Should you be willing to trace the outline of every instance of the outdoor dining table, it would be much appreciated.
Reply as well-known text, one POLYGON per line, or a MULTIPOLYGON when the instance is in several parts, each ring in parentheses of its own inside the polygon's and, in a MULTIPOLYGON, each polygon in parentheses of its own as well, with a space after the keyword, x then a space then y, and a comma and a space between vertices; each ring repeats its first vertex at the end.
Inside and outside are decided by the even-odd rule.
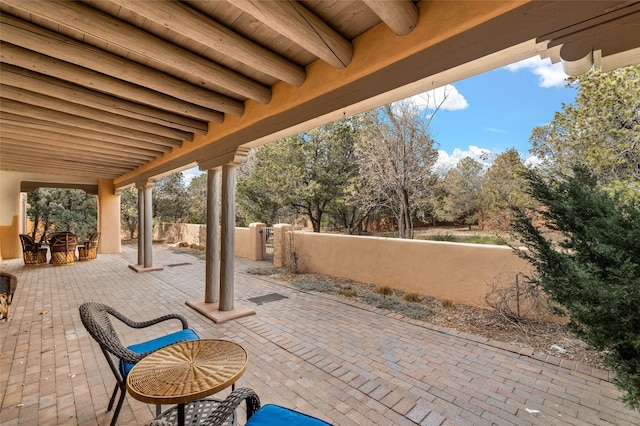
POLYGON ((200 340, 186 341, 173 344, 158 350, 147 356, 137 363, 128 374, 126 383, 129 393, 136 399, 143 402, 155 404, 177 404, 179 426, 185 425, 185 404, 214 394, 234 384, 245 373, 248 363, 248 355, 244 348, 238 344, 227 340, 204 339, 200 340))

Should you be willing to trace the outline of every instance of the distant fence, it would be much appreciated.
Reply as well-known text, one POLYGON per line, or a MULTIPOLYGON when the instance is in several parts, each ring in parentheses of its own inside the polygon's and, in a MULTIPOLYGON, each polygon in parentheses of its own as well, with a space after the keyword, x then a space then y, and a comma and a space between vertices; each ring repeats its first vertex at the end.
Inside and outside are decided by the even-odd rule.
MULTIPOLYGON (((303 271, 322 274, 377 285, 386 285, 405 292, 414 292, 441 300, 448 299, 458 303, 481 307, 487 307, 483 299, 497 281, 504 285, 519 272, 529 273, 530 265, 515 255, 509 247, 488 245, 341 235, 292 231, 290 225, 278 224, 273 227, 273 263, 277 266, 286 266, 291 264, 291 254, 295 252, 299 268, 303 271)), ((235 252, 237 256, 255 260, 265 260, 264 232, 260 232, 266 224, 258 223, 246 228, 236 228, 235 252)), ((163 239, 170 243, 181 241, 203 245, 206 238, 206 225, 163 224, 154 229, 154 239, 163 239), (198 241, 188 241, 192 235, 198 241)))

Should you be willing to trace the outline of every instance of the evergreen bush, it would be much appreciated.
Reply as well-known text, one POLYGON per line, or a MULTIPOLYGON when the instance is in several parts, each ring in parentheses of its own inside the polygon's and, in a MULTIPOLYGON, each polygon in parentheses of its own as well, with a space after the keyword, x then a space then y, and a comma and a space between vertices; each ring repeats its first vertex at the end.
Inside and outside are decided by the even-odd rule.
POLYGON ((624 393, 623 400, 632 408, 640 411, 640 204, 629 197, 624 200, 600 188, 592 174, 582 167, 573 167, 573 174, 552 178, 546 178, 532 170, 525 174, 531 195, 543 206, 535 212, 515 210, 514 230, 527 250, 517 249, 519 255, 530 262, 536 268, 536 276, 530 277, 536 283, 542 286, 552 301, 560 305, 559 309, 570 316, 570 328, 580 337, 597 348, 608 352, 606 361, 615 373, 614 382, 624 393))

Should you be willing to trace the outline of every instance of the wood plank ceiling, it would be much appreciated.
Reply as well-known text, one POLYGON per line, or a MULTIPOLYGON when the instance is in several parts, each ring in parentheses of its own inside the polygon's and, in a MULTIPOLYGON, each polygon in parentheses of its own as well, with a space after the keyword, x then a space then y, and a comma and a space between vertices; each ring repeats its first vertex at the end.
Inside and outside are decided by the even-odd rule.
POLYGON ((262 1, 249 0, 217 1, 198 0, 180 1, 100 0, 72 1, 42 1, 0 0, 0 169, 5 170, 102 179, 116 179, 158 159, 209 131, 211 124, 219 124, 229 117, 242 117, 248 101, 269 105, 274 85, 283 82, 297 88, 307 81, 307 66, 319 60, 338 70, 348 67, 354 55, 354 39, 384 22, 397 37, 409 34, 418 23, 420 3, 411 1, 351 0, 262 1))

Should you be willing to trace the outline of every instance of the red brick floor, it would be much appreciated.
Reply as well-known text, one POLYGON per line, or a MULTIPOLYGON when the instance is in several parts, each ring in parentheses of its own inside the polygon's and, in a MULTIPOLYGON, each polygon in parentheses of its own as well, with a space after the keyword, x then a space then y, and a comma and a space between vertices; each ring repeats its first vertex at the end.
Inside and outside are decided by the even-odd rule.
MULTIPOLYGON (((249 368, 237 385, 251 387, 260 395, 262 402, 280 404, 312 414, 339 425, 640 425, 640 415, 624 406, 605 372, 543 354, 529 353, 504 344, 415 321, 334 296, 299 291, 286 284, 243 272, 248 268, 265 264, 236 258, 236 300, 255 309, 258 314, 221 324, 214 324, 183 303, 204 296, 204 261, 159 247, 154 248, 154 263, 165 270, 138 274, 127 267, 138 259, 135 250, 125 246, 121 255, 99 255, 97 260, 63 267, 45 266, 25 269, 20 259, 1 261, 1 269, 17 276, 20 282, 12 307, 12 320, 0 323, 0 425, 108 425, 112 415, 106 409, 115 381, 97 345, 84 330, 77 308, 83 301, 97 301, 111 305, 131 318, 145 320, 170 312, 182 313, 202 338, 226 338, 244 345, 250 356, 249 368), (287 298, 258 305, 246 299, 277 292, 287 298)), ((118 424, 142 425, 153 418, 154 407, 126 397, 118 424)), ((124 335, 124 343, 132 343, 165 331, 154 327, 143 335, 124 335)))

